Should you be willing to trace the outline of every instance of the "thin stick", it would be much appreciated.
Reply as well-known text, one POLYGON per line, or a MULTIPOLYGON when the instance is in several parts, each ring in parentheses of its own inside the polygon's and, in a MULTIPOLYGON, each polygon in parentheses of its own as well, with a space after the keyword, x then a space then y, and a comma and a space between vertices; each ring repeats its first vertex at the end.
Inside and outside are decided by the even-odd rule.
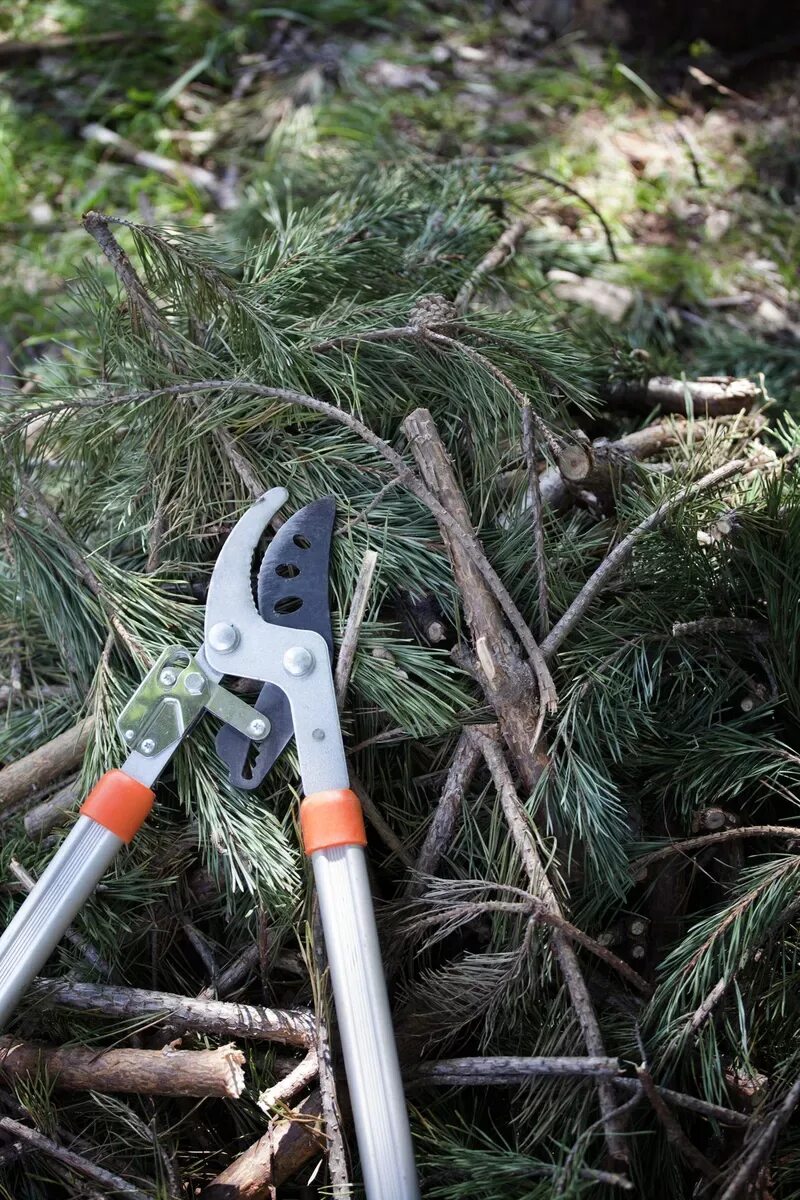
POLYGON ((707 1179, 714 1181, 719 1178, 719 1172, 715 1165, 693 1144, 683 1131, 656 1087, 650 1073, 645 1067, 640 1067, 637 1073, 643 1091, 665 1131, 668 1141, 675 1149, 681 1157, 707 1179))
POLYGON ((80 720, 77 724, 22 758, 0 769, 0 810, 7 808, 28 795, 39 791, 49 783, 75 769, 81 762, 94 727, 94 718, 90 716, 80 720))
MULTIPOLYGON (((70 925, 64 932, 63 936, 85 959, 90 965, 107 979, 112 975, 112 969, 96 948, 79 932, 70 925)), ((35 886, 36 881, 18 860, 12 858, 9 863, 9 870, 22 885, 26 892, 30 893, 35 886)))
MULTIPOLYGON (((627 1074, 619 1060, 607 1057, 595 1058, 502 1056, 504 1057, 470 1057, 422 1062, 409 1069, 407 1077, 409 1085, 456 1086, 514 1086, 524 1082, 526 1078, 539 1075, 597 1078, 614 1078, 615 1087, 630 1091, 641 1091, 640 1081, 627 1074), (616 1073, 605 1067, 604 1064, 616 1063, 616 1073), (590 1064, 584 1070, 580 1064, 590 1064), (562 1071, 560 1064, 566 1064, 562 1071)), ((710 1119, 736 1127, 748 1127, 753 1121, 749 1115, 656 1085, 658 1093, 669 1103, 710 1119)))
MULTIPOLYGON (((469 732, 480 748, 494 781, 500 803, 511 835, 527 876, 532 893, 548 911, 563 919, 560 903, 548 878, 533 837, 527 814, 517 794, 512 777, 499 743, 474 727, 469 732)), ((592 1000, 573 946, 562 930, 554 929, 552 940, 553 952, 559 964, 589 1055, 596 1057, 605 1057, 604 1043, 592 1000)), ((629 1152, 618 1121, 610 1115, 618 1107, 611 1084, 601 1082, 597 1088, 601 1112, 605 1118, 604 1126, 607 1144, 612 1157, 627 1160, 629 1152)))
POLYGON ((38 980, 30 997, 39 1004, 115 1017, 152 1018, 154 1023, 168 1023, 185 1029, 226 1037, 235 1037, 282 1042, 304 1046, 314 1044, 314 1016, 306 1010, 276 1009, 251 1005, 199 999, 141 989, 64 981, 38 980))
POLYGON ((359 777, 350 766, 349 771, 351 787, 358 797, 367 820, 389 850, 407 867, 413 867, 413 859, 401 841, 384 819, 377 806, 359 777))
POLYGON ((635 873, 675 854, 692 853, 714 844, 756 837, 784 837, 800 839, 800 827, 773 825, 736 827, 671 843, 632 861, 630 870, 635 873))
POLYGON ((767 1162, 772 1153, 781 1130, 789 1123, 800 1101, 800 1077, 794 1083, 775 1112, 763 1121, 756 1131, 753 1145, 736 1172, 720 1196, 718 1200, 736 1200, 748 1191, 767 1162))
POLYGON ((354 663, 360 631, 365 615, 370 593, 371 586, 378 559, 377 551, 367 550, 364 555, 359 572, 341 644, 339 650, 335 672, 335 686, 338 708, 342 709, 354 663))
POLYGON ((542 643, 541 650, 544 657, 550 659, 573 630, 602 591, 630 557, 637 543, 643 536, 659 526, 681 505, 688 500, 742 472, 747 465, 745 460, 732 460, 679 491, 676 495, 664 501, 646 518, 623 538, 610 552, 584 585, 577 596, 542 643))
POLYGON ((536 466, 533 412, 529 401, 525 401, 522 408, 523 450, 526 462, 530 503, 531 523, 537 584, 538 616, 537 634, 540 640, 547 635, 549 628, 548 599, 548 580, 544 541, 542 497, 540 487, 539 473, 536 466))
POLYGON ((253 942, 231 961, 227 967, 219 973, 215 983, 204 988, 197 994, 197 999, 206 1000, 223 999, 249 978, 254 969, 258 967, 260 959, 260 950, 257 942, 253 942))
POLYGON ((231 1044, 211 1050, 149 1050, 128 1048, 103 1050, 78 1046, 50 1047, 21 1041, 11 1036, 1 1036, 0 1041, 0 1075, 11 1080, 24 1080, 44 1074, 55 1087, 68 1090, 148 1095, 239 1098, 244 1089, 244 1055, 231 1044))
POLYGON ((515 254, 530 227, 529 221, 518 219, 503 232, 495 244, 478 264, 459 290, 455 298, 454 304, 459 313, 465 313, 471 301, 474 297, 482 280, 502 266, 515 254))
POLYGON ((275 1107, 287 1105, 296 1100, 299 1094, 307 1088, 315 1080, 318 1069, 317 1049, 311 1047, 305 1057, 284 1077, 260 1093, 257 1103, 262 1110, 268 1113, 275 1107))
POLYGON ((98 1185, 103 1189, 103 1195, 114 1194, 122 1194, 136 1200, 152 1200, 152 1196, 142 1191, 118 1176, 98 1166, 82 1156, 64 1147, 37 1131, 32 1129, 9 1117, 0 1117, 0 1130, 29 1145, 35 1151, 45 1155, 72 1171, 98 1185))
POLYGON ((330 982, 318 901, 315 895, 311 925, 313 965, 313 985, 316 1019, 316 1048, 321 1106, 326 1138, 325 1151, 332 1192, 334 1200, 346 1200, 351 1194, 351 1190, 330 1038, 329 1010, 330 1006, 330 982))
POLYGON ((441 859, 449 850, 461 810, 464 796, 482 756, 480 750, 466 732, 462 730, 445 782, 441 795, 414 868, 414 875, 407 884, 406 895, 412 897, 420 896, 425 887, 425 876, 434 875, 441 859))

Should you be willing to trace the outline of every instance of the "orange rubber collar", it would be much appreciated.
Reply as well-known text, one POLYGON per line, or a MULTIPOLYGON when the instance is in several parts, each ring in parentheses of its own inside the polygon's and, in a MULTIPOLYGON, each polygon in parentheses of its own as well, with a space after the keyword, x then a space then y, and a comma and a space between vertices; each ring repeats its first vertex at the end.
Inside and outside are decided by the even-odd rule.
POLYGON ((305 853, 309 856, 318 850, 347 845, 366 846, 367 842, 361 806, 357 796, 350 789, 332 789, 315 793, 303 800, 300 806, 301 829, 305 853))
POLYGON ((111 831, 124 842, 129 844, 149 814, 156 794, 144 784, 116 768, 103 775, 88 795, 80 810, 81 815, 87 816, 111 831))

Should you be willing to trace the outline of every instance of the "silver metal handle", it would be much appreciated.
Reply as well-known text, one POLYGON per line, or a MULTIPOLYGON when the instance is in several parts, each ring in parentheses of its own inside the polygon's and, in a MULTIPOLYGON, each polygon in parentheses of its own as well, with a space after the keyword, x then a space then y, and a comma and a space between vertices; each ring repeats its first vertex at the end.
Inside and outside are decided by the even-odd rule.
POLYGON ((87 816, 79 816, 74 827, 0 938, 0 1029, 4 1027, 39 970, 43 967, 75 916, 94 890, 113 859, 124 843, 113 833, 87 816))
POLYGON ((408 1119, 388 1001, 364 852, 359 845, 318 850, 311 856, 319 903, 362 1171, 368 1200, 416 1200, 420 1197, 408 1119))

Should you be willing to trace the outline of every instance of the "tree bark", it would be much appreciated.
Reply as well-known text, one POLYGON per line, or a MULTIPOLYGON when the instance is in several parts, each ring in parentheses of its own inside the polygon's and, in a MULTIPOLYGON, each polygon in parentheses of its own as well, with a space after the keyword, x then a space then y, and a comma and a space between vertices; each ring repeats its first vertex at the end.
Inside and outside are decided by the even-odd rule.
POLYGON ((313 1014, 305 1010, 289 1010, 193 998, 142 989, 39 979, 28 997, 39 1004, 115 1017, 150 1016, 183 1030, 194 1031, 220 1036, 274 1041, 303 1046, 314 1045, 315 1029, 313 1014))
POLYGON ((1 1036, 0 1041, 0 1075, 10 1082, 45 1073, 55 1087, 69 1090, 150 1095, 239 1098, 244 1089, 244 1055, 231 1044, 212 1050, 151 1050, 133 1049, 99 1050, 77 1046, 53 1047, 20 1041, 12 1036, 1 1036))

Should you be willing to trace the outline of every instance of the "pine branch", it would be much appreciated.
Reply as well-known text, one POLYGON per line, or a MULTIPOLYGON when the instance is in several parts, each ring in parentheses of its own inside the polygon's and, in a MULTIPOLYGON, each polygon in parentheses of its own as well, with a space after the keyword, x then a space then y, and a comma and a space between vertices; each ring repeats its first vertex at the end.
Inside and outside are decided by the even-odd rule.
POLYGON ((58 1144, 57 1142, 9 1117, 3 1116, 0 1120, 0 1130, 23 1142, 37 1152, 52 1159, 63 1167, 102 1188, 104 1196, 121 1194, 135 1200, 153 1200, 153 1196, 143 1192, 130 1183, 93 1163, 83 1156, 58 1144))
POLYGON ((669 844, 633 860, 631 864, 631 871, 635 874, 675 854, 688 854, 716 844, 756 837, 787 837, 791 839, 800 839, 800 827, 772 825, 739 827, 739 826, 696 837, 684 839, 669 844))
POLYGON ((351 788, 358 797, 367 820, 390 852, 394 855, 407 867, 413 867, 413 859, 401 841, 383 817, 360 777, 355 772, 351 766, 349 770, 351 788))
POLYGON ((630 557, 640 539, 663 523, 677 508, 687 501, 742 472, 747 466, 745 460, 732 460, 714 470, 661 503, 653 512, 623 538, 609 553, 587 582, 542 643, 542 652, 546 659, 551 658, 574 629, 594 602, 630 557))
MULTIPOLYGON (((540 857, 531 831, 527 815, 518 795, 500 747, 493 738, 474 727, 469 732, 480 749, 492 775, 503 812, 513 841, 528 878, 532 893, 550 913, 563 919, 563 912, 540 857)), ((554 930, 552 939, 553 951, 558 962, 589 1054, 601 1058, 605 1056, 604 1043, 590 994, 572 945, 561 930, 554 930)), ((598 1087, 600 1106, 605 1119, 606 1142, 612 1157, 627 1161, 629 1154, 622 1130, 611 1115, 617 1106, 611 1085, 601 1083, 598 1087)))
MULTIPOLYGON (((546 707, 552 707, 557 699, 549 670, 543 660, 538 645, 505 586, 488 561, 477 540, 454 519, 393 448, 353 415, 314 397, 288 389, 268 387, 240 380, 208 380, 186 384, 167 385, 153 390, 116 396, 105 404, 142 403, 165 395, 190 396, 214 390, 221 390, 273 399, 310 410, 346 427, 357 434, 393 467, 401 483, 426 506, 452 537, 474 561, 528 654, 537 676, 546 707)), ((70 401, 50 407, 50 413, 87 406, 84 401, 70 401)))
POLYGON ((0 769, 0 810, 5 809, 51 783, 79 766, 94 730, 94 718, 90 716, 79 721, 76 725, 24 757, 0 769))
POLYGON ((113 603, 97 575, 74 544, 69 534, 57 514, 44 497, 28 480, 23 483, 23 491, 30 499, 43 521, 52 529, 75 571, 86 587, 99 600, 109 625, 135 662, 141 663, 149 669, 153 663, 153 659, 137 639, 125 627, 114 610, 113 603))
POLYGON ((66 981, 38 980, 29 996, 42 1007, 55 1007, 113 1017, 152 1018, 152 1022, 222 1037, 235 1037, 282 1042, 308 1047, 314 1041, 314 1024, 312 1014, 303 1010, 278 1009, 193 998, 143 989, 99 985, 66 981))
POLYGON ((211 1050, 185 1050, 102 1049, 74 1046, 50 1047, 21 1041, 14 1037, 2 1036, 0 1040, 0 1074, 12 1082, 43 1074, 54 1087, 67 1090, 148 1095, 238 1098, 244 1090, 244 1055, 231 1044, 211 1050))

